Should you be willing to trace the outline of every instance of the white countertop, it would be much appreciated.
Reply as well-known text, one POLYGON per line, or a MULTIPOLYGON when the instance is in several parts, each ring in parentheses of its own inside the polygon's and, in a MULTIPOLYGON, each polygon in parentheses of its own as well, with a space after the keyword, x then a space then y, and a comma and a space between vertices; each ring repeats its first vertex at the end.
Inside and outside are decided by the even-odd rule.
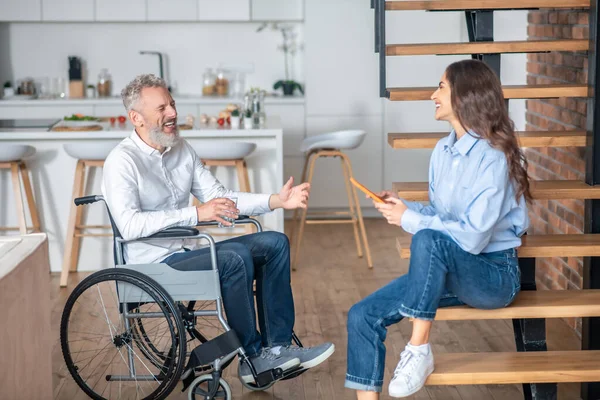
POLYGON ((1 279, 8 274, 23 260, 31 254, 48 236, 44 233, 38 233, 22 236, 4 236, 0 238, 0 279, 1 279))
MULTIPOLYGON (((83 131, 71 132, 35 130, 26 130, 22 129, 13 131, 0 132, 0 141, 31 140, 62 140, 75 139, 96 140, 125 138, 131 134, 133 126, 129 124, 117 125, 111 128, 109 124, 104 124, 108 129, 101 131, 83 131)), ((268 117, 265 126, 253 129, 231 129, 229 126, 221 127, 217 125, 199 125, 196 121, 196 129, 188 130, 180 130, 180 135, 185 138, 190 137, 266 137, 278 136, 282 134, 282 130, 279 117, 278 116, 268 117)))
MULTIPOLYGON (((73 105, 121 105, 122 101, 120 97, 110 97, 112 98, 54 99, 13 100, 7 99, 0 99, 0 106, 50 106, 73 105)), ((218 97, 212 97, 197 95, 174 94, 173 97, 178 104, 219 104, 242 103, 244 98, 218 97)), ((266 104, 304 104, 306 99, 302 96, 268 96, 264 98, 266 104)))

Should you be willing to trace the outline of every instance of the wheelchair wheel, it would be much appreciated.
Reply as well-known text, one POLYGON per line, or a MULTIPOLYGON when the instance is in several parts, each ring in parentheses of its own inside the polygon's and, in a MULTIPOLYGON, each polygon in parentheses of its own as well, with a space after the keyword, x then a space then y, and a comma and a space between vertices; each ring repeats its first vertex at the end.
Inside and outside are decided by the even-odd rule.
MULTIPOLYGON (((179 302, 177 304, 182 318, 186 333, 187 348, 185 366, 192 351, 199 345, 224 333, 225 331, 216 316, 193 316, 194 311, 202 311, 216 308, 215 301, 191 301, 186 304, 179 302)), ((144 322, 144 318, 138 318, 133 321, 132 326, 133 339, 137 346, 147 359, 154 364, 158 363, 162 363, 166 356, 165 353, 156 348, 152 342, 152 338, 147 335, 145 326, 148 322, 144 322)), ((154 327, 157 333, 166 332, 168 327, 164 321, 160 326, 157 323, 154 327)), ((195 372, 205 372, 212 369, 212 365, 196 367, 195 372)), ((185 371, 183 377, 187 377, 191 371, 185 371)))
POLYGON ((240 369, 241 365, 241 360, 238 366, 238 377, 243 387, 244 387, 249 390, 254 391, 264 391, 268 389, 273 386, 276 382, 277 381, 274 381, 266 385, 261 387, 254 383, 248 383, 243 380, 241 376, 241 373, 240 369))
POLYGON ((66 303, 62 316, 60 330, 61 347, 67 368, 75 381, 87 395, 94 399, 122 398, 165 399, 178 382, 184 366, 186 347, 184 325, 176 305, 166 291, 151 278, 135 271, 122 268, 111 268, 93 273, 76 286, 66 303), (144 318, 144 335, 165 358, 149 362, 146 354, 134 344, 135 319, 144 318), (124 314, 136 314, 127 318, 124 314))
MULTIPOLYGON (((188 390, 188 400, 201 400, 208 399, 211 392, 213 391, 214 387, 217 383, 212 375, 207 374, 198 377, 192 382, 188 390)), ((210 399, 217 399, 230 400, 232 399, 232 395, 230 387, 226 381, 221 377, 218 382, 218 387, 215 395, 210 399)))

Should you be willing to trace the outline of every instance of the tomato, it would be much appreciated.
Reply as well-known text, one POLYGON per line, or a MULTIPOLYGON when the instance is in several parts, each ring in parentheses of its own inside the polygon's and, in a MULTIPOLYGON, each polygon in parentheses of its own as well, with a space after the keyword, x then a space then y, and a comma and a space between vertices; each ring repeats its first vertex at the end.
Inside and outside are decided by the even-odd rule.
POLYGON ((118 119, 119 123, 123 124, 124 123, 126 122, 126 117, 122 116, 119 116, 118 119))
POLYGON ((110 121, 111 125, 114 125, 116 121, 116 118, 114 117, 110 117, 110 121))
POLYGON ((225 122, 225 119, 223 118, 219 118, 217 122, 220 126, 223 126, 225 122))
POLYGON ((229 115, 226 120, 228 124, 231 124, 231 120, 229 115))
POLYGON ((79 118, 83 118, 84 116, 84 115, 80 113, 78 113, 74 114, 74 115, 79 118))

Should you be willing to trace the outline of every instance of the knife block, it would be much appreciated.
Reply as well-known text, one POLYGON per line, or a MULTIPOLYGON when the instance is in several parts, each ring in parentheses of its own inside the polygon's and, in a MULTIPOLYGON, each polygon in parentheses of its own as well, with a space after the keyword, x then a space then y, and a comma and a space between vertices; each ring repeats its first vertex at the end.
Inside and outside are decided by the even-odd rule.
POLYGON ((83 81, 79 80, 75 80, 77 81, 70 81, 69 84, 69 97, 72 98, 83 98, 84 96, 84 86, 83 81))

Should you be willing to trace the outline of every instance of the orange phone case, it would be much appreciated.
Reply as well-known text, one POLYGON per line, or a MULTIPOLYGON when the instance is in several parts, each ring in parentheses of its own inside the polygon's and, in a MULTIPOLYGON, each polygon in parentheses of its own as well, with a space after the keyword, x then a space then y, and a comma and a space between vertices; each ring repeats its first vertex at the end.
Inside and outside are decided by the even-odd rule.
POLYGON ((352 184, 362 191, 368 196, 377 202, 381 203, 385 203, 385 201, 374 193, 361 184, 352 177, 350 177, 350 180, 352 184))

